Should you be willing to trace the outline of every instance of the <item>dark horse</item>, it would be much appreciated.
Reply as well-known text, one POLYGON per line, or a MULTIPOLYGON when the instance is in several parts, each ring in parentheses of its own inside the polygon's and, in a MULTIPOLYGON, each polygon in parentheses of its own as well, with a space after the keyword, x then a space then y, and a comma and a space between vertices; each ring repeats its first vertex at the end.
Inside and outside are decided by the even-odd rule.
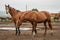
POLYGON ((16 10, 8 5, 9 6, 5 5, 6 11, 6 13, 10 13, 10 15, 11 15, 13 20, 15 24, 16 30, 16 35, 19 34, 20 34, 20 32, 19 28, 23 21, 25 20, 29 21, 32 25, 32 29, 33 27, 32 32, 34 35, 37 33, 36 26, 37 28, 37 23, 44 23, 45 29, 45 33, 44 34, 45 36, 47 31, 47 27, 46 23, 48 22, 49 27, 52 31, 51 20, 50 19, 51 17, 49 13, 50 12, 44 11, 37 12, 35 11, 29 11, 21 12, 16 10))
POLYGON ((56 16, 54 17, 54 21, 59 20, 59 18, 60 17, 56 16))

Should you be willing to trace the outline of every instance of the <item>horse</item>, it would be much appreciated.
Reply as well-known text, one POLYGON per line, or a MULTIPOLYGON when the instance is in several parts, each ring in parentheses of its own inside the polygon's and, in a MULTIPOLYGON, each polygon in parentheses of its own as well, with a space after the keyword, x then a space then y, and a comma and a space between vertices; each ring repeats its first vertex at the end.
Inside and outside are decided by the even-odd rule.
POLYGON ((58 22, 59 18, 58 16, 55 16, 54 19, 55 22, 57 20, 58 22))
POLYGON ((16 35, 19 34, 20 36, 20 29, 19 28, 22 23, 24 20, 29 21, 32 25, 32 31, 33 35, 37 34, 37 29, 36 31, 37 23, 44 23, 45 29, 45 33, 44 34, 45 36, 47 31, 47 27, 46 23, 48 22, 49 27, 52 31, 51 19, 50 21, 51 16, 50 16, 49 12, 45 11, 35 12, 37 11, 30 11, 20 12, 13 8, 8 5, 9 6, 5 5, 6 13, 10 13, 10 15, 11 15, 13 20, 15 24, 16 30, 16 35))
POLYGON ((20 23, 21 23, 25 20, 29 21, 32 25, 32 29, 33 27, 32 31, 33 35, 37 34, 37 29, 36 31, 37 23, 44 23, 45 28, 44 37, 46 35, 47 31, 47 27, 46 23, 48 22, 49 27, 51 30, 51 35, 53 35, 52 31, 53 33, 52 29, 51 20, 51 15, 48 13, 50 12, 44 11, 35 12, 37 11, 30 11, 29 13, 27 12, 26 14, 26 12, 22 15, 20 19, 20 23))
POLYGON ((59 21, 60 19, 60 13, 54 16, 54 21, 59 21))

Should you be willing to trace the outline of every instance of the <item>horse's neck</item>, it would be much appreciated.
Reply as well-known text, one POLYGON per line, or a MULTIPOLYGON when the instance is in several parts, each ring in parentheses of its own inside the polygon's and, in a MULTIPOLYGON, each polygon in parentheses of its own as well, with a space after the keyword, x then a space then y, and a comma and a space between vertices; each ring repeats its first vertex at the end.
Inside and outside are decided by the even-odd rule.
POLYGON ((17 12, 16 11, 12 9, 11 11, 10 9, 10 14, 13 18, 15 16, 17 12))

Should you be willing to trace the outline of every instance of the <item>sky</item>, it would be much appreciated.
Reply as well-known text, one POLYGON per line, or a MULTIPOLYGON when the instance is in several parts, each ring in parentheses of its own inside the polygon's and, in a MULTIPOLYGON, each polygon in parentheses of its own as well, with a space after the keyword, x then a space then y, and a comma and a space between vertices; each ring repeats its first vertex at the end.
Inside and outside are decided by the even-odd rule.
POLYGON ((8 4, 12 7, 18 10, 25 11, 26 9, 26 3, 27 5, 27 10, 32 10, 30 9, 36 8, 40 11, 45 10, 51 12, 59 12, 60 10, 60 0, 0 0, 0 11, 5 11, 5 4, 8 5, 8 4))

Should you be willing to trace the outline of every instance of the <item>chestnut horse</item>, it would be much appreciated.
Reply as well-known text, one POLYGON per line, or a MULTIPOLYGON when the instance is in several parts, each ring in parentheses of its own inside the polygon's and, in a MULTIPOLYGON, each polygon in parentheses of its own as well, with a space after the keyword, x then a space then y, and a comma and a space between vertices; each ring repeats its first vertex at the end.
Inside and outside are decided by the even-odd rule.
POLYGON ((41 11, 39 12, 33 11, 21 12, 16 10, 8 5, 9 6, 5 5, 6 11, 6 13, 10 13, 10 15, 11 15, 13 20, 15 24, 16 30, 16 35, 19 34, 20 34, 20 32, 19 28, 23 21, 26 20, 30 22, 31 22, 32 26, 33 30, 32 28, 32 33, 35 35, 37 33, 36 26, 37 28, 37 23, 44 23, 45 29, 45 33, 44 34, 45 36, 47 31, 47 27, 46 23, 48 22, 49 27, 52 31, 51 20, 50 19, 51 17, 49 13, 50 12, 45 11, 41 11))

